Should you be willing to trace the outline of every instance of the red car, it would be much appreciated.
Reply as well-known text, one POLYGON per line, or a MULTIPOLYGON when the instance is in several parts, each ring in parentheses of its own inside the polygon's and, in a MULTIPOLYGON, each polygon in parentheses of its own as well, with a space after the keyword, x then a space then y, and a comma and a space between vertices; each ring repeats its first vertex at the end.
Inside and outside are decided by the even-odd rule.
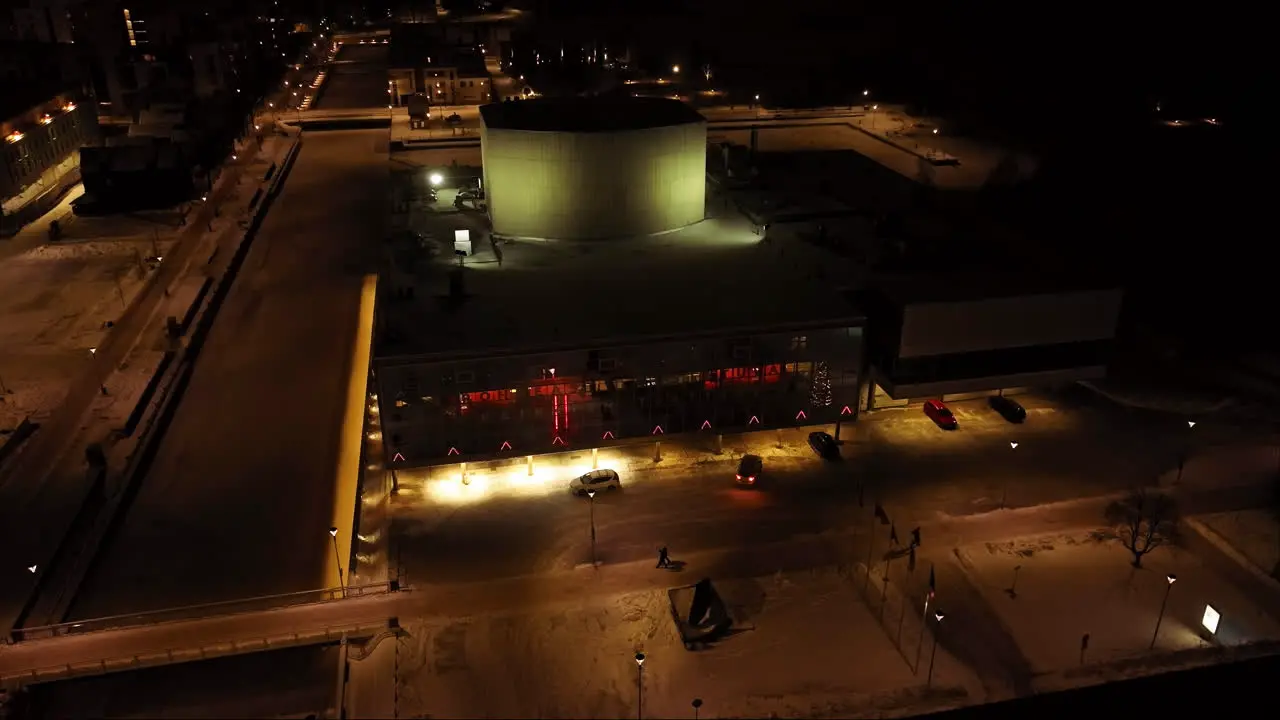
POLYGON ((958 423, 955 417, 947 406, 940 400, 932 399, 925 402, 923 407, 924 413, 940 427, 945 430, 954 430, 958 428, 958 423))

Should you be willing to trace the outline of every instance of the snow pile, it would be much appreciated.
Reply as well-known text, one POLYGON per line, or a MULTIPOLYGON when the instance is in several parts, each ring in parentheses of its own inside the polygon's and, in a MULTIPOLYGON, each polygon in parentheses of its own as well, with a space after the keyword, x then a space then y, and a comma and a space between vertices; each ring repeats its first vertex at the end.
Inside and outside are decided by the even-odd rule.
POLYGON ((66 260, 97 260, 107 258, 132 257, 145 249, 149 251, 150 245, 143 243, 112 241, 87 241, 81 242, 51 243, 29 250, 20 257, 25 260, 61 261, 66 260))

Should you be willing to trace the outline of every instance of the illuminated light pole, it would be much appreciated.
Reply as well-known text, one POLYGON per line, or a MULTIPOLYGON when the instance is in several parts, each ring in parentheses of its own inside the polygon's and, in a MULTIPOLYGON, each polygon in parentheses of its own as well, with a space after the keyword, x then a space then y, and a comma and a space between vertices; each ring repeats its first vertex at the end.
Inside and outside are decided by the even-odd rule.
POLYGON ((1151 641, 1149 646, 1149 650, 1153 650, 1157 639, 1165 612, 1167 607, 1167 603, 1173 586, 1177 579, 1175 574, 1170 573, 1166 577, 1167 584, 1151 641))
POLYGON ((642 720, 643 716, 643 666, 647 656, 642 652, 637 652, 634 657, 638 672, 637 677, 637 719, 642 720))
POLYGON ((591 560, 593 568, 598 567, 597 554, 597 541, 596 528, 594 520, 594 498, 597 493, 593 490, 589 490, 587 494, 589 502, 590 531, 591 551, 591 560))
POLYGON ((341 561, 341 558, 336 537, 339 529, 335 526, 331 526, 329 530, 335 555, 335 560, 337 564, 337 569, 343 597, 347 596, 344 578, 344 573, 341 561))
MULTIPOLYGON (((1183 447, 1179 455, 1178 468, 1175 484, 1180 484, 1182 477, 1185 463, 1189 452, 1190 439, 1188 435, 1183 442, 1183 447)), ((1194 421, 1187 421, 1189 431, 1193 429, 1197 423, 1194 421)))
MULTIPOLYGON (((926 687, 931 687, 932 677, 934 669, 936 656, 936 652, 938 644, 938 629, 935 627, 929 667, 927 675, 926 687)), ((945 614, 940 611, 935 610, 934 615, 939 629, 945 614)))
MULTIPOLYGON (((1006 507, 1008 484, 1008 479, 1007 476, 1002 486, 1002 494, 1000 506, 1000 509, 1005 509, 1006 507)), ((1011 450, 1015 450, 1019 447, 1019 442, 1011 442, 1009 443, 1011 450)))

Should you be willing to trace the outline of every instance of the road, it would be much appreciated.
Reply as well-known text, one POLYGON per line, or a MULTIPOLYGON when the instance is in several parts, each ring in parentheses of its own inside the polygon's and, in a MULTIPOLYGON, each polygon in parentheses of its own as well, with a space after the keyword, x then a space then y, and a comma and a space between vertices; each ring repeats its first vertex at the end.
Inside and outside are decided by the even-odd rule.
POLYGON ((382 237, 379 228, 386 192, 385 132, 351 131, 308 136, 291 175, 267 216, 196 363, 194 373, 156 459, 116 536, 109 542, 72 609, 72 617, 91 617, 335 585, 325 571, 335 554, 327 529, 332 525, 350 529, 354 499, 335 492, 335 464, 364 270, 370 269, 368 253, 382 237))
POLYGON ((314 110, 302 113, 304 117, 311 112, 366 108, 385 108, 388 100, 387 89, 387 61, 389 44, 348 44, 342 46, 335 61, 327 66, 328 76, 318 100, 313 106, 314 110))
MULTIPOLYGON (((732 485, 733 462, 623 474, 624 491, 595 498, 599 556, 612 563, 650 557, 663 543, 678 553, 782 540, 803 533, 850 526, 867 511, 858 507, 858 479, 866 480, 865 504, 877 494, 903 533, 918 523, 999 508, 1003 494, 1007 506, 1016 507, 1116 491, 1153 478, 1176 457, 1179 427, 1175 422, 1134 417, 1084 398, 1029 398, 1024 399, 1031 416, 1023 426, 1008 425, 978 400, 952 404, 963 429, 954 433, 941 432, 917 409, 880 411, 844 428, 846 462, 826 465, 805 450, 794 459, 766 461, 767 478, 758 491, 741 491, 732 485)), ((523 464, 516 462, 509 472, 473 477, 473 485, 463 493, 456 468, 426 476, 424 471, 401 471, 399 495, 393 508, 398 553, 409 583, 470 581, 566 569, 589 559, 589 508, 568 496, 561 477, 529 482, 523 464)), ((770 453, 776 434, 765 432, 732 444, 755 443, 752 452, 770 453)), ((787 438, 789 445, 803 445, 803 437, 787 438)))
MULTIPOLYGON (((677 575, 654 571, 651 558, 623 561, 609 554, 598 571, 587 567, 479 582, 441 583, 426 578, 401 592, 255 612, 159 623, 31 641, 0 648, 0 678, 15 678, 34 671, 57 672, 57 667, 138 658, 159 664, 171 650, 178 659, 198 658, 202 649, 210 655, 237 652, 253 652, 266 645, 285 646, 293 634, 304 636, 338 628, 371 627, 394 617, 407 618, 460 617, 579 604, 587 596, 597 597, 664 588, 705 577, 720 579, 759 577, 857 561, 866 550, 867 527, 883 530, 864 512, 842 532, 817 535, 823 527, 804 528, 796 537, 770 543, 762 534, 743 533, 739 543, 727 532, 721 548, 697 551, 683 550, 672 542, 673 557, 682 567, 677 575)), ((1109 500, 1104 497, 924 522, 921 529, 925 542, 942 548, 1095 526, 1109 500)), ((1265 493, 1256 486, 1225 491, 1220 488, 1189 488, 1178 495, 1188 512, 1206 512, 1250 506, 1265 493)), ((681 502, 686 493, 677 485, 654 491, 656 501, 670 506, 681 502)))

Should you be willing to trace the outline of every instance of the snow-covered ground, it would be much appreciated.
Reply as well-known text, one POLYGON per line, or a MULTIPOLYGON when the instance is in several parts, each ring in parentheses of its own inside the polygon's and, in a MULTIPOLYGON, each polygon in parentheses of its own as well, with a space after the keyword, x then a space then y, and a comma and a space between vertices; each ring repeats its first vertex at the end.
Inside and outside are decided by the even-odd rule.
POLYGON ((1258 569, 1264 573, 1274 575, 1280 568, 1280 525, 1275 512, 1263 509, 1201 515, 1195 518, 1210 528, 1224 539, 1258 569))
MULTIPOLYGON (((89 349, 99 344, 107 331, 104 323, 117 320, 152 271, 143 260, 152 254, 152 242, 92 241, 42 245, 0 262, 0 357, 0 377, 9 393, 0 393, 0 429, 10 429, 28 416, 39 422, 57 406, 65 394, 68 381, 87 359, 89 349)), ((164 253, 168 243, 160 242, 156 249, 164 253)))
POLYGON ((980 700, 965 689, 978 687, 971 674, 939 649, 932 690, 925 691, 925 667, 918 676, 900 655, 845 575, 826 570, 715 584, 742 629, 705 650, 686 651, 676 630, 666 592, 644 592, 587 600, 574 607, 523 614, 410 623, 398 649, 399 717, 637 717, 639 671, 633 657, 643 651, 643 717, 692 717, 692 700, 702 699, 699 717, 889 717, 980 700))
POLYGON ((1128 674, 1143 674, 1188 664, 1188 650, 1216 645, 1231 647, 1280 639, 1280 623, 1262 612, 1248 597, 1190 552, 1168 545, 1144 556, 1142 570, 1131 567, 1131 554, 1115 539, 1099 533, 1031 538, 959 548, 955 555, 985 600, 1012 635, 1035 674, 1038 690, 1085 684, 1128 674), (1208 604, 1222 615, 1216 636, 1212 636, 1200 626, 1208 604), (1152 650, 1150 648, 1167 589, 1168 605, 1152 650), (1090 637, 1082 661, 1081 646, 1084 634, 1090 637), (1170 574, 1177 576, 1171 589, 1166 576, 1170 574))

